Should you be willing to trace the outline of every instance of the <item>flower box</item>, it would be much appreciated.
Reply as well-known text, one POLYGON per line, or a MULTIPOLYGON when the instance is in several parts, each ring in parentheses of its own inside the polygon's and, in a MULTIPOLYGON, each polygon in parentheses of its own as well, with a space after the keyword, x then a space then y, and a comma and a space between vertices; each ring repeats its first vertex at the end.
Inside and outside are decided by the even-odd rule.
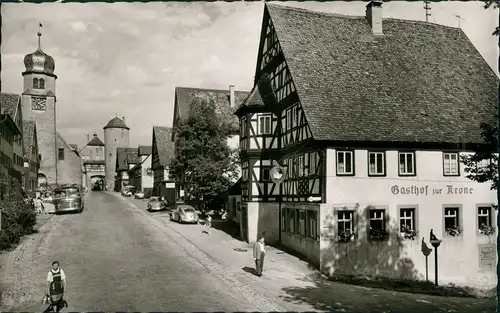
POLYGON ((456 227, 451 227, 453 228, 447 228, 446 230, 446 234, 450 236, 455 237, 460 236, 462 232, 460 228, 456 227))
POLYGON ((340 231, 338 234, 338 241, 341 242, 349 242, 354 240, 355 236, 355 235, 351 230, 348 230, 344 231, 340 231))
POLYGON ((387 231, 382 229, 370 229, 369 232, 369 239, 373 241, 382 241, 387 239, 389 235, 387 231))

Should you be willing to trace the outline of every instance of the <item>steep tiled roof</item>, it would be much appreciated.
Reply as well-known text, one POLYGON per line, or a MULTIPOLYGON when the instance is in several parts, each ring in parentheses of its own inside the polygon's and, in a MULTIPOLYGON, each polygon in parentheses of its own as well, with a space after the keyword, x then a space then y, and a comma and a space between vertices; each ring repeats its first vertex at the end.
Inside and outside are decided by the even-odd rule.
POLYGON ((383 36, 373 35, 366 18, 322 13, 272 4, 265 4, 274 26, 308 123, 315 140, 354 140, 396 142, 400 141, 411 142, 483 143, 479 126, 481 122, 494 122, 495 110, 498 99, 498 78, 461 29, 429 23, 394 19, 383 19, 383 36))
POLYGON ((36 145, 36 125, 35 121, 28 120, 24 120, 26 121, 23 121, 23 141, 24 149, 25 153, 28 158, 31 158, 31 151, 32 151, 31 147, 32 145, 36 145))
POLYGON ((123 120, 117 117, 115 117, 109 121, 107 125, 103 127, 103 129, 112 128, 121 128, 129 130, 130 129, 125 123, 123 120))
POLYGON ((127 165, 132 164, 136 164, 139 162, 138 155, 138 148, 118 147, 117 150, 117 154, 116 171, 127 170, 128 170, 129 166, 127 165))
POLYGON ((56 132, 56 143, 58 148, 62 148, 67 149, 71 151, 77 155, 79 158, 79 155, 78 150, 74 150, 74 148, 69 144, 68 144, 59 132, 56 132))
MULTIPOLYGON (((227 119, 231 121, 238 129, 239 122, 236 116, 232 115, 250 93, 246 91, 235 91, 235 101, 234 108, 230 108, 230 98, 229 100, 230 92, 229 90, 206 89, 185 87, 175 87, 175 108, 174 119, 177 118, 184 121, 188 118, 191 108, 195 101, 201 99, 214 102, 216 107, 216 112, 223 115, 227 116, 227 119)), ((173 121, 175 126, 176 121, 173 121)))
POLYGON ((259 80, 252 90, 241 104, 238 109, 244 107, 256 107, 263 106, 267 103, 273 103, 275 100, 274 94, 271 87, 268 74, 264 74, 259 80))
POLYGON ((100 139, 97 135, 98 134, 94 134, 92 139, 87 143, 87 146, 105 146, 105 145, 100 139))
POLYGON ((17 108, 20 100, 20 95, 16 94, 8 93, 0 93, 0 103, 1 113, 3 114, 7 114, 11 116, 14 121, 16 117, 17 108))
POLYGON ((228 193, 230 195, 241 195, 241 178, 229 188, 228 193))
POLYGON ((141 144, 138 148, 138 155, 141 156, 147 155, 151 154, 152 150, 152 146, 141 146, 141 144))
POLYGON ((79 151, 78 146, 77 144, 69 144, 70 147, 74 150, 78 152, 79 151))
POLYGON ((166 167, 170 165, 172 160, 174 156, 174 144, 171 139, 172 135, 172 128, 159 126, 153 126, 153 140, 155 140, 159 156, 159 160, 160 166, 166 167))

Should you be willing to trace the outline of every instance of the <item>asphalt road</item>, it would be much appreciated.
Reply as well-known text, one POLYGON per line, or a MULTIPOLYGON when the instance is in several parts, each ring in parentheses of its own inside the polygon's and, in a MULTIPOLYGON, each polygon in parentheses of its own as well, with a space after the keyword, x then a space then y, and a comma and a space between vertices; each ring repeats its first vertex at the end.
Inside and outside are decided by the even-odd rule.
POLYGON ((32 270, 34 282, 39 295, 22 307, 12 309, 12 311, 39 311, 45 308, 41 303, 46 274, 54 260, 58 260, 66 273, 68 289, 67 298, 69 306, 64 312, 76 312, 103 311, 107 312, 132 311, 206 311, 265 311, 270 308, 263 307, 261 302, 219 275, 213 273, 181 247, 159 227, 145 216, 127 206, 127 202, 120 201, 116 196, 105 193, 93 192, 86 197, 86 209, 80 214, 53 216, 57 220, 39 251, 39 261, 32 270))

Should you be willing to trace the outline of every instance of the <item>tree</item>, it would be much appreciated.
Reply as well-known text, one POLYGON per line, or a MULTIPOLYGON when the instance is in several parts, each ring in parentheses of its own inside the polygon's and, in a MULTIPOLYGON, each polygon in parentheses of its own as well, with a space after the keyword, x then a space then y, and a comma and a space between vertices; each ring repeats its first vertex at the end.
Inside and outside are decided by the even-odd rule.
POLYGON ((227 145, 227 139, 237 131, 231 117, 226 114, 216 113, 216 107, 214 101, 210 99, 196 99, 191 105, 190 116, 185 122, 181 122, 173 127, 179 138, 176 144, 176 153, 172 164, 173 176, 183 179, 186 198, 191 197, 196 200, 201 200, 206 204, 217 206, 225 202, 229 189, 236 179, 238 174, 238 154, 227 145))

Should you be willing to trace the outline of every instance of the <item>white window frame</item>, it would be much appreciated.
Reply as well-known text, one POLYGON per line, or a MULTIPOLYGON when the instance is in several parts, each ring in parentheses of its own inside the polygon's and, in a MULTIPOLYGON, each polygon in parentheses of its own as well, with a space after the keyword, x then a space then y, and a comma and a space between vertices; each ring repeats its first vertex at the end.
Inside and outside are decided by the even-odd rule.
POLYGON ((455 227, 459 228, 460 229, 461 227, 460 222, 460 209, 462 209, 458 206, 449 205, 444 207, 444 230, 446 234, 446 219, 449 218, 454 218, 455 220, 455 227), (449 210, 452 209, 457 213, 451 214, 447 211, 449 210))
POLYGON ((354 175, 354 152, 352 151, 339 150, 337 151, 336 152, 336 169, 337 175, 354 175), (340 165, 339 158, 339 154, 342 154, 344 158, 344 166, 343 171, 340 171, 339 166, 340 165), (351 166, 350 171, 346 171, 346 164, 345 160, 346 160, 348 155, 350 156, 351 164, 351 166))
POLYGON ((291 110, 290 108, 286 110, 286 129, 287 131, 291 129, 292 128, 291 126, 292 120, 291 115, 292 117, 291 110))
POLYGON ((404 152, 398 152, 398 168, 399 176, 414 176, 416 172, 416 162, 415 160, 416 156, 414 152, 406 152, 402 151, 404 152), (411 155, 412 161, 412 172, 409 172, 407 168, 408 155, 411 155), (405 155, 404 162, 404 168, 402 171, 401 164, 401 155, 405 155))
POLYGON ((272 134, 272 115, 270 114, 263 114, 258 116, 258 131, 259 135, 267 135, 272 134), (269 129, 266 129, 266 124, 267 126, 266 120, 270 121, 269 122, 269 129))
POLYGON ((368 213, 369 214, 368 217, 369 217, 368 222, 368 226, 370 229, 371 225, 371 221, 381 220, 382 222, 382 229, 380 229, 386 231, 386 210, 382 209, 370 209, 368 213), (374 214, 375 212, 375 216, 373 217, 371 216, 373 211, 374 214), (377 216, 379 215, 376 213, 381 213, 381 216, 377 216))
POLYGON ((401 207, 403 208, 399 208, 400 215, 399 216, 399 230, 401 233, 405 233, 401 229, 403 225, 402 221, 410 221, 410 224, 411 230, 415 231, 416 225, 415 227, 416 221, 416 216, 415 218, 416 212, 416 208, 412 207, 401 207), (409 216, 405 216, 407 215, 403 213, 405 212, 410 213, 409 216))
POLYGON ((479 223, 479 218, 482 217, 486 217, 487 221, 487 227, 492 227, 493 222, 492 213, 493 211, 491 206, 482 205, 477 207, 477 225, 476 225, 478 230, 479 230, 481 226, 479 223), (486 210, 486 213, 480 211, 486 210))
POLYGON ((443 170, 444 176, 459 176, 460 174, 459 163, 459 153, 457 152, 443 152, 443 170), (455 160, 453 160, 453 155, 455 158, 455 160), (453 166, 455 167, 453 172, 453 166), (455 162, 455 164, 452 163, 455 162))
POLYGON ((314 175, 316 172, 317 159, 317 155, 316 152, 310 152, 308 158, 309 156, 309 162, 308 160, 309 166, 309 173, 310 175, 314 175))
POLYGON ((369 151, 368 154, 368 174, 371 176, 384 176, 386 172, 385 163, 385 152, 379 151, 369 151), (374 163, 375 168, 375 172, 372 172, 371 163, 371 156, 375 154, 375 165, 374 163), (382 171, 380 172, 378 171, 377 164, 378 158, 382 158, 382 171))
MULTIPOLYGON (((352 210, 341 210, 337 211, 337 225, 343 224, 345 230, 345 223, 349 221, 350 225, 349 229, 352 233, 354 230, 354 211, 352 210), (343 214, 341 215, 345 214, 349 216, 348 217, 344 216, 341 219, 340 215, 343 214)), ((340 231, 340 227, 338 225, 337 227, 337 233, 341 232, 340 231)))
POLYGON ((305 156, 302 155, 298 156, 298 177, 302 177, 305 176, 305 166, 304 157, 305 156))

